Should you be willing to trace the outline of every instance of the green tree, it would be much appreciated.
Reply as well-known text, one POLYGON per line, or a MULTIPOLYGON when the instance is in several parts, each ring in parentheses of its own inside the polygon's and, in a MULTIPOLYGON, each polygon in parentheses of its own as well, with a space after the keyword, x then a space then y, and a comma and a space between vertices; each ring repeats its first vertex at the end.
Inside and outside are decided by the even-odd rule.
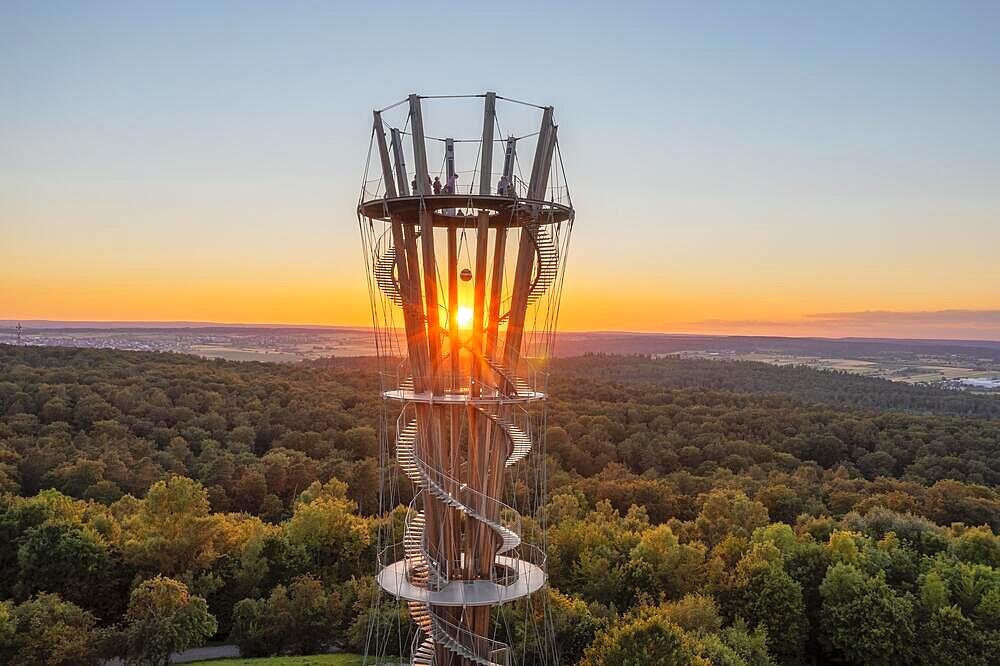
POLYGON ((698 654, 701 647, 697 641, 668 619, 660 609, 645 609, 634 617, 621 619, 597 634, 594 641, 586 651, 580 666, 647 666, 653 664, 660 666, 710 666, 710 662, 698 654))
POLYGON ((140 584, 132 592, 126 614, 123 635, 126 651, 126 663, 138 665, 167 666, 170 661, 170 655, 202 644, 217 631, 216 619, 209 613, 205 599, 190 595, 185 585, 173 579, 158 576, 140 584))
POLYGON ((106 620, 115 620, 123 609, 124 594, 127 589, 127 573, 106 546, 97 542, 94 535, 81 526, 62 522, 50 522, 27 531, 21 541, 18 551, 18 571, 16 591, 21 598, 43 591, 59 593, 63 599, 93 611, 106 620), (94 595, 96 589, 101 589, 104 594, 94 595))
POLYGON ((57 594, 42 593, 12 608, 9 603, 0 603, 0 663, 22 666, 96 666, 100 661, 99 647, 101 638, 95 629, 96 620, 92 614, 71 603, 63 601, 57 594))
POLYGON ((724 645, 734 652, 747 666, 773 666, 774 662, 767 649, 767 634, 762 627, 750 632, 742 621, 737 621, 733 626, 727 627, 718 632, 718 636, 724 645))
POLYGON ((233 616, 233 627, 230 637, 239 645, 243 656, 258 656, 276 654, 314 654, 342 641, 341 629, 344 624, 345 604, 338 591, 327 592, 319 580, 310 576, 296 578, 288 588, 281 585, 274 588, 267 600, 243 599, 235 605, 233 616))
POLYGON ((756 544, 738 563, 728 606, 729 614, 746 620, 752 627, 764 629, 767 633, 769 650, 784 662, 795 663, 801 659, 807 637, 808 627, 805 607, 801 585, 785 571, 781 554, 772 543, 756 544))
POLYGON ((660 525, 643 532, 637 545, 631 550, 630 558, 637 586, 669 599, 676 599, 700 587, 705 578, 705 548, 701 543, 681 544, 668 525, 660 525))
POLYGON ((718 632, 722 626, 722 622, 717 605, 713 597, 700 594, 688 594, 678 601, 664 603, 662 609, 667 618, 686 631, 695 632, 718 632))
POLYGON ((346 484, 334 480, 317 493, 316 484, 305 493, 285 527, 289 544, 303 549, 310 561, 310 570, 316 574, 326 583, 333 584, 342 582, 359 569, 362 557, 370 544, 370 535, 368 523, 357 515, 357 506, 346 497, 346 484))
POLYGON ((379 604, 374 602, 382 593, 376 581, 370 577, 351 578, 344 587, 344 606, 352 611, 345 614, 345 618, 351 618, 345 621, 345 648, 355 652, 364 652, 369 636, 374 636, 377 641, 400 635, 409 635, 415 628, 411 620, 410 615, 404 604, 379 604))
POLYGON ((959 608, 952 606, 945 606, 936 610, 922 627, 919 633, 922 645, 917 654, 919 663, 929 666, 941 664, 961 664, 965 666, 985 666, 998 663, 1000 653, 987 654, 987 646, 983 636, 971 620, 965 617, 959 608))
POLYGON ((766 526, 769 521, 767 509, 761 502, 749 499, 743 492, 719 489, 709 493, 695 522, 695 526, 705 543, 713 546, 728 536, 735 536, 749 538, 756 528, 766 526))
POLYGON ((1000 537, 995 536, 988 526, 968 528, 960 535, 954 543, 953 551, 958 558, 966 562, 974 564, 984 564, 994 568, 1000 568, 1000 537))
POLYGON ((881 577, 866 577, 855 565, 838 563, 831 566, 820 587, 823 602, 821 614, 823 639, 829 649, 842 656, 848 663, 875 666, 904 663, 911 659, 914 630, 911 603, 905 598, 898 596, 881 577))
POLYGON ((211 514, 206 491, 200 483, 188 478, 175 476, 166 481, 159 481, 152 486, 136 512, 125 521, 126 533, 125 556, 139 568, 169 576, 208 569, 218 556, 217 541, 220 524, 219 516, 211 514))
POLYGON ((596 633, 603 625, 607 610, 595 603, 588 605, 582 598, 567 596, 550 586, 537 593, 531 604, 512 604, 504 609, 504 623, 510 632, 505 640, 510 644, 524 647, 524 663, 553 663, 552 648, 553 642, 558 655, 558 663, 575 664, 579 662, 586 648, 593 640, 596 633), (548 635, 545 630, 546 624, 552 633, 548 635))

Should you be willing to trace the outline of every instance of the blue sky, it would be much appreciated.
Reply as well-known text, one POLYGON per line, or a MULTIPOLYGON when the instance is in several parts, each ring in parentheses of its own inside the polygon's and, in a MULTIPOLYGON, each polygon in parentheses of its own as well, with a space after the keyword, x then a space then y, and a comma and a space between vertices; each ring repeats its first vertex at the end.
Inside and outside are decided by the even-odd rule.
POLYGON ((50 3, 6 2, 0 8, 0 218, 11 251, 0 278, 18 288, 0 297, 0 318, 173 319, 363 323, 364 296, 353 209, 370 132, 370 109, 415 93, 496 92, 554 105, 579 219, 563 318, 568 327, 660 330, 801 325, 812 312, 1000 310, 1000 3, 675 4, 671 3, 50 3), (609 274, 636 288, 598 293, 609 274))

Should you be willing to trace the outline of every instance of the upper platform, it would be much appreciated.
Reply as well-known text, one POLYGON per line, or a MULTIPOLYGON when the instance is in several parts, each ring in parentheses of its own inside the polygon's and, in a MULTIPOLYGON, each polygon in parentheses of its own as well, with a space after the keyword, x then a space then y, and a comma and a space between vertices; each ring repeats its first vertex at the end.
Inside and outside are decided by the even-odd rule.
POLYGON ((365 217, 382 220, 397 219, 407 224, 417 224, 421 211, 431 211, 434 227, 461 228, 476 228, 478 224, 476 213, 480 211, 489 211, 489 227, 503 227, 520 226, 527 223, 550 224, 563 222, 573 217, 573 210, 570 206, 550 201, 538 200, 529 200, 494 194, 433 194, 390 198, 384 197, 363 201, 358 208, 358 212, 365 217))
POLYGON ((502 97, 491 91, 483 94, 438 96, 411 94, 407 98, 373 113, 373 131, 357 213, 370 219, 401 221, 406 224, 417 224, 422 213, 431 212, 434 227, 475 228, 479 212, 488 211, 490 227, 513 227, 529 224, 556 224, 573 219, 574 214, 559 147, 553 108, 502 97))

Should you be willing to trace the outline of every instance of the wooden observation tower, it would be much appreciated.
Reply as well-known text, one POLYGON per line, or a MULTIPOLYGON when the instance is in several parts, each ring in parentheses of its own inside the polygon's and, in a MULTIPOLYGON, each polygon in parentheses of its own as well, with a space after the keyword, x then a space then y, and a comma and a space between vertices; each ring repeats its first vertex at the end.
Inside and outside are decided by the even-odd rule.
POLYGON ((373 604, 365 663, 449 666, 559 663, 546 609, 543 501, 546 494, 544 434, 547 360, 551 354, 574 212, 565 181, 553 109, 488 94, 465 96, 411 96, 374 114, 373 134, 358 211, 379 358, 383 406, 380 501, 386 527, 380 531, 377 581, 382 591, 373 604), (523 135, 502 134, 498 108, 524 128, 523 135), (473 137, 449 138, 464 127, 475 128, 473 137), (445 131, 424 132, 434 119, 445 131), (521 173, 521 156, 530 170, 521 173))

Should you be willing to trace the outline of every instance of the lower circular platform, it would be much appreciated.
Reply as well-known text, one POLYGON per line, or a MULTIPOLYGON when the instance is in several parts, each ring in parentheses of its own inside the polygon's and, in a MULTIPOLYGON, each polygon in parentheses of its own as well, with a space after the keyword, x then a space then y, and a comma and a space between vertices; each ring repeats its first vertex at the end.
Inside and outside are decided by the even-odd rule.
POLYGON ((504 556, 496 556, 496 563, 517 572, 516 581, 509 585, 502 585, 496 582, 483 580, 471 581, 453 581, 437 592, 416 586, 409 582, 407 575, 408 560, 399 560, 385 567, 377 576, 377 581, 382 588, 397 598, 442 606, 480 606, 497 605, 532 594, 545 584, 546 574, 540 567, 520 559, 504 556))

